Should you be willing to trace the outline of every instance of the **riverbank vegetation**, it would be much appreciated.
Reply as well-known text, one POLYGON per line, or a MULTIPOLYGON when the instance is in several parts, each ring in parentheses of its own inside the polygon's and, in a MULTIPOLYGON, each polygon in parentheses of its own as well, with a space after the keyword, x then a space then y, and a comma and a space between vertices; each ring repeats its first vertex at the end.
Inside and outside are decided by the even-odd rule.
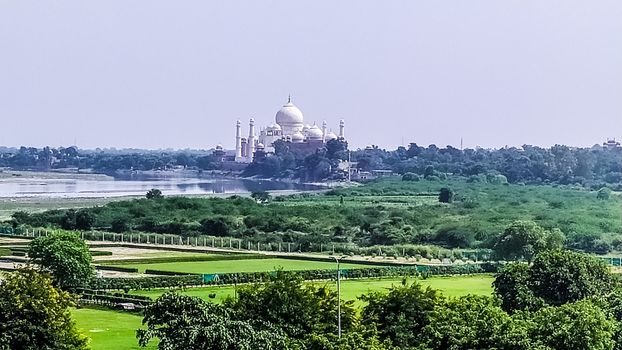
MULTIPOLYGON (((343 179, 348 176, 338 164, 342 161, 351 160, 357 171, 388 170, 401 175, 407 174, 410 179, 421 177, 436 179, 451 175, 469 177, 473 182, 500 181, 506 180, 511 183, 577 185, 597 190, 603 187, 609 187, 615 190, 622 190, 622 147, 609 148, 596 145, 590 148, 581 148, 558 145, 549 148, 527 145, 497 149, 459 149, 451 146, 439 147, 432 145, 425 147, 412 143, 406 147, 401 146, 394 150, 387 150, 372 146, 356 150, 348 150, 347 143, 334 140, 328 142, 325 147, 312 154, 297 153, 289 149, 287 142, 276 142, 274 155, 259 158, 244 170, 245 176, 258 176, 264 178, 294 178, 309 181, 320 181, 328 179, 343 179)), ((45 148, 40 149, 32 147, 8 148, 0 148, 0 167, 41 170, 74 168, 91 170, 102 173, 114 173, 118 171, 138 170, 142 171, 175 169, 214 170, 223 169, 222 159, 205 150, 121 150, 109 149, 83 150, 75 147, 45 148)))
MULTIPOLYGON (((15 212, 11 221, 14 226, 49 227, 84 230, 98 230, 118 232, 151 232, 192 237, 203 235, 244 239, 265 243, 294 243, 297 250, 308 251, 314 245, 336 243, 362 247, 377 247, 400 246, 401 252, 414 245, 434 245, 446 248, 494 248, 503 232, 516 221, 527 221, 548 232, 555 231, 558 238, 568 248, 601 253, 622 249, 620 211, 622 200, 616 192, 604 198, 598 192, 579 187, 555 185, 531 185, 483 182, 475 182, 463 177, 451 177, 445 180, 404 181, 398 178, 381 179, 361 186, 337 189, 320 194, 307 193, 278 197, 267 203, 237 196, 226 198, 200 198, 168 197, 111 202, 102 206, 78 209, 52 210, 40 213, 15 212), (439 203, 439 194, 442 188, 451 189, 453 195, 451 203, 439 203)), ((383 252, 391 254, 389 249, 383 252)))

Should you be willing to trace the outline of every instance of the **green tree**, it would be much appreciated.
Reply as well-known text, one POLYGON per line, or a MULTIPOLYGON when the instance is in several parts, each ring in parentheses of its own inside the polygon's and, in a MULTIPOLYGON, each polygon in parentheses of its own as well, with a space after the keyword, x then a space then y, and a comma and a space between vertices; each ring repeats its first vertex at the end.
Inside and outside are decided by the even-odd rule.
POLYGON ((150 190, 145 195, 147 199, 158 199, 163 198, 162 190, 156 189, 155 188, 150 190))
POLYGON ((420 176, 416 174, 411 172, 408 172, 402 175, 402 181, 418 181, 420 180, 420 176))
POLYGON ((16 227, 20 225, 28 223, 30 218, 30 214, 26 211, 21 210, 15 212, 11 215, 13 227, 16 227))
POLYGON ((69 294, 54 287, 49 276, 28 268, 3 275, 3 280, 0 284, 0 349, 12 349, 35 350, 44 349, 77 350, 88 349, 88 339, 80 333, 70 315, 69 308, 75 306, 74 300, 69 294))
POLYGON ((375 332, 371 332, 363 330, 355 331, 352 330, 342 335, 341 340, 335 334, 311 334, 302 341, 295 341, 293 348, 298 347, 302 350, 397 350, 390 345, 389 343, 380 341, 375 332))
POLYGON ((610 197, 612 192, 611 189, 607 188, 608 187, 604 187, 597 191, 597 198, 601 200, 608 200, 610 197))
POLYGON ((459 350, 482 349, 511 349, 516 350, 520 349, 529 350, 533 348, 531 343, 526 336, 526 329, 519 324, 514 322, 512 318, 500 308, 497 299, 485 296, 468 295, 463 297, 446 300, 436 307, 431 317, 431 321, 424 329, 422 333, 424 342, 424 349, 448 349, 459 350))
POLYGON ((159 339, 159 348, 170 350, 185 350, 190 349, 219 350, 223 349, 232 350, 269 350, 286 349, 286 339, 283 333, 266 324, 237 320, 231 312, 222 306, 206 302, 196 297, 191 297, 170 292, 159 297, 154 304, 145 309, 143 324, 147 328, 137 330, 138 341, 141 346, 145 346, 154 338, 159 339))
POLYGON ((500 297, 504 310, 511 312, 518 310, 535 310, 547 305, 557 306, 592 297, 604 296, 613 291, 617 283, 615 278, 604 263, 584 254, 558 250, 544 252, 538 255, 531 266, 520 263, 514 263, 507 266, 496 275, 493 285, 496 294, 500 297))
POLYGON ((269 193, 264 191, 261 191, 257 192, 252 192, 251 194, 251 198, 252 198, 259 203, 266 203, 270 201, 271 199, 271 197, 269 193))
POLYGON ((225 236, 229 235, 231 231, 235 229, 237 225, 233 218, 226 216, 215 216, 213 217, 207 218, 200 221, 201 227, 201 231, 206 234, 210 235, 219 236, 225 236))
POLYGON ((529 333, 529 338, 551 349, 562 350, 587 349, 594 350, 612 350, 615 344, 613 338, 616 328, 616 324, 614 320, 608 318, 604 312, 590 301, 585 300, 574 303, 567 304, 557 307, 547 307, 540 310, 533 315, 531 321, 533 325, 529 333))
POLYGON ((539 309, 545 305, 545 301, 541 298, 535 296, 533 290, 535 288, 532 284, 529 265, 517 262, 509 264, 504 267, 497 273, 493 282, 494 291, 501 301, 501 307, 506 311, 512 313, 516 310, 525 310, 530 311, 539 309))
POLYGON ((530 262, 535 255, 548 249, 557 249, 562 248, 564 237, 560 230, 547 231, 532 221, 526 221, 520 220, 515 221, 506 228, 502 235, 499 236, 493 248, 493 250, 497 258, 509 260, 525 259, 530 262))
POLYGON ((129 231, 130 228, 129 223, 131 219, 127 217, 115 217, 111 222, 111 230, 112 232, 121 233, 129 231))
POLYGON ((604 295, 612 291, 617 283, 617 279, 610 271, 608 266, 603 262, 595 259, 589 255, 562 250, 546 251, 538 255, 530 268, 530 280, 533 287, 534 295, 541 298, 549 305, 560 305, 594 296, 604 295))
MULTIPOLYGON (((224 305, 231 308, 241 317, 248 320, 259 320, 280 326, 291 338, 301 339, 310 334, 315 333, 320 334, 337 332, 337 294, 326 285, 304 284, 301 278, 293 273, 279 270, 275 272, 267 283, 244 286, 238 288, 237 299, 226 299, 224 305)), ((354 322, 355 312, 352 301, 342 302, 341 306, 342 318, 342 328, 344 332, 350 330, 354 322)))
POLYGON ((416 282, 409 284, 404 280, 402 285, 394 286, 387 293, 381 292, 372 292, 362 295, 359 299, 368 304, 362 309, 361 324, 376 324, 381 339, 389 339, 393 345, 402 348, 416 347, 421 342, 423 329, 430 324, 433 312, 442 299, 439 292, 429 287, 425 288, 416 282))
POLYGON ((444 187, 440 189, 439 196, 439 202, 444 203, 451 203, 453 202, 454 192, 449 188, 444 187))
POLYGON ((86 286, 92 279, 94 274, 94 270, 91 264, 92 258, 88 247, 84 241, 76 234, 72 232, 60 232, 58 233, 53 233, 48 236, 37 237, 30 242, 28 252, 31 262, 39 266, 44 270, 49 271, 53 277, 56 285, 64 289, 86 286))
POLYGON ((95 220, 95 216, 87 209, 81 209, 76 212, 75 219, 75 229, 82 230, 90 230, 95 220))

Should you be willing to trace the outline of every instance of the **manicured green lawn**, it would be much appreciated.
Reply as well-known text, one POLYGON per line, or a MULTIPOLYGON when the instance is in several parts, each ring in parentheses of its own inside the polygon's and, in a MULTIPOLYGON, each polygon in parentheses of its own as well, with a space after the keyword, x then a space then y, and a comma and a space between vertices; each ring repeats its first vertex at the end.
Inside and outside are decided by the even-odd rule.
MULTIPOLYGON (((492 292, 491 284, 494 278, 490 275, 474 275, 470 276, 435 277, 416 280, 423 285, 428 286, 440 290, 445 296, 452 297, 456 297, 469 294, 484 295, 490 295, 492 292)), ((399 285, 403 281, 400 279, 364 279, 362 280, 343 280, 341 286, 341 294, 343 299, 350 300, 355 300, 361 295, 371 290, 376 291, 388 290, 393 285, 399 285)), ((191 288, 179 292, 186 295, 199 297, 205 300, 220 302, 228 296, 233 296, 234 292, 234 286, 213 286, 215 287, 191 288), (209 294, 216 294, 214 299, 209 299, 209 294)), ((156 298, 167 290, 161 289, 146 291, 136 291, 131 293, 156 298)), ((336 288, 335 281, 329 282, 315 282, 313 283, 328 284, 332 289, 336 288)))
MULTIPOLYGON (((226 260, 214 261, 190 262, 158 263, 152 264, 124 264, 123 267, 131 267, 138 268, 139 272, 144 272, 145 269, 190 273, 198 273, 200 274, 219 273, 255 272, 272 271, 279 268, 286 270, 336 269, 335 263, 329 262, 325 262, 283 259, 275 258, 273 259, 226 260)), ((369 266, 367 265, 345 263, 340 265, 345 269, 352 268, 364 268, 369 266)))
POLYGON ((82 333, 91 338, 91 344, 92 350, 107 350, 158 349, 156 341, 146 348, 139 347, 135 334, 136 330, 141 327, 142 316, 113 311, 83 308, 72 310, 72 315, 82 333))
MULTIPOLYGON (((82 332, 91 338, 91 345, 93 350, 133 350, 144 349, 139 347, 135 335, 135 330, 141 327, 142 316, 113 311, 82 308, 72 310, 72 314, 82 332)), ((490 274, 470 276, 435 277, 422 280, 418 280, 421 284, 438 289, 446 296, 454 297, 469 294, 490 295, 492 291, 491 285, 493 278, 490 274)), ((401 279, 369 279, 365 280, 343 280, 342 285, 342 299, 353 300, 370 290, 384 290, 401 283, 401 279)), ((192 288, 180 293, 192 296, 196 296, 211 301, 220 302, 227 296, 234 294, 234 286, 224 286, 220 287, 192 288), (211 299, 207 296, 211 293, 215 293, 217 298, 211 299)), ((135 291, 134 294, 146 295, 155 298, 167 290, 135 291)), ((335 283, 334 282, 314 282, 318 283, 326 283, 335 289, 335 283)), ((157 349, 157 345, 153 342, 147 349, 157 349)), ((361 306, 361 302, 357 301, 356 305, 361 306)))

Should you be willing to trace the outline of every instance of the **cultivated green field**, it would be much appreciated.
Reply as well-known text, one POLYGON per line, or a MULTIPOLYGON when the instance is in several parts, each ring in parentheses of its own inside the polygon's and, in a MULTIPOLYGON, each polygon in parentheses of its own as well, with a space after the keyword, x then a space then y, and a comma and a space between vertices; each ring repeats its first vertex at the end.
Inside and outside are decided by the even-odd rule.
POLYGON ((141 328, 142 316, 113 311, 83 308, 72 310, 72 316, 76 321, 79 329, 91 339, 91 344, 92 350, 119 350, 158 349, 155 343, 145 348, 139 347, 136 337, 136 329, 141 328))
MULTIPOLYGON (((327 269, 335 269, 336 265, 332 262, 326 262, 284 259, 275 258, 273 259, 226 260, 214 261, 184 262, 178 262, 147 264, 123 264, 124 267, 138 268, 139 272, 143 272, 147 269, 176 272, 205 274, 216 273, 258 272, 267 271, 271 271, 281 268, 285 270, 304 270, 327 269)), ((344 263, 340 266, 345 269, 370 267, 367 265, 348 263, 344 263)))
MULTIPOLYGON (((469 294, 482 295, 490 295, 492 292, 491 284, 494 278, 490 275, 474 275, 472 276, 434 277, 426 279, 419 279, 418 282, 425 286, 429 286, 442 292, 444 296, 455 297, 469 294)), ((389 289, 392 285, 401 284, 402 279, 359 279, 355 280, 344 280, 341 284, 341 294, 343 299, 348 300, 356 300, 361 295, 370 291, 380 291, 389 289)), ((234 295, 234 286, 212 286, 214 287, 190 288, 179 292, 186 295, 198 297, 209 301, 220 302, 227 297, 234 295), (216 298, 210 299, 209 294, 215 294, 216 298)), ((146 291, 133 291, 132 294, 147 296, 155 299, 160 295, 167 291, 166 289, 157 289, 146 291)), ((313 282, 329 285, 332 289, 336 288, 335 281, 330 282, 313 282)))

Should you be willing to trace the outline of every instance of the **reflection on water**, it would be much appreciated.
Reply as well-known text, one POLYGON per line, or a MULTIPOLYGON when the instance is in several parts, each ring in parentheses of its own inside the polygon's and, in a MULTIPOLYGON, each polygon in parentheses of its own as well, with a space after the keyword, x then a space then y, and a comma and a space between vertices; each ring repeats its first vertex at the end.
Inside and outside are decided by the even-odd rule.
POLYGON ((111 179, 64 178, 22 178, 16 177, 0 181, 0 198, 19 197, 73 198, 135 196, 143 195, 152 188, 160 189, 165 195, 230 193, 232 194, 259 191, 290 190, 312 190, 321 189, 321 186, 290 183, 275 181, 236 179, 158 176, 133 175, 111 179))

